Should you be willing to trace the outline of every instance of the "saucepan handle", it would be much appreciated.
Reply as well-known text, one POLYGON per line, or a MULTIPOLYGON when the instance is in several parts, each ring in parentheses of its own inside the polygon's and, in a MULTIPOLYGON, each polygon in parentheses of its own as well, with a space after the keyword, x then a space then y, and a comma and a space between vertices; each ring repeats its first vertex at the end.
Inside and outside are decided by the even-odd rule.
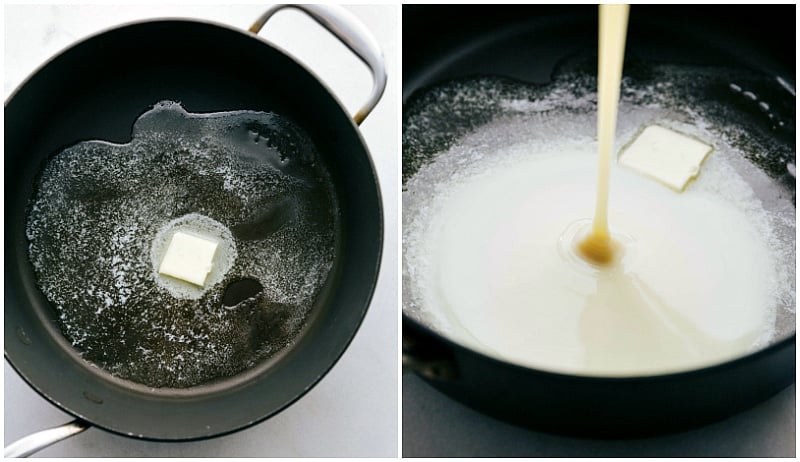
POLYGON ((404 371, 410 370, 425 378, 440 381, 447 381, 456 379, 459 374, 458 368, 453 352, 449 347, 439 340, 430 332, 414 321, 403 316, 402 347, 402 362, 404 371))
POLYGON ((64 439, 76 435, 91 427, 88 423, 80 419, 75 420, 60 426, 40 431, 24 437, 8 445, 4 450, 4 458, 26 457, 64 439))
POLYGON ((339 5, 302 4, 294 5, 275 5, 271 7, 257 19, 249 29, 250 32, 257 34, 268 20, 278 11, 285 8, 294 8, 303 12, 324 27, 345 45, 368 66, 372 74, 373 80, 373 87, 368 100, 353 117, 356 124, 360 125, 376 105, 384 92, 387 80, 384 57, 380 47, 368 29, 352 14, 339 5))

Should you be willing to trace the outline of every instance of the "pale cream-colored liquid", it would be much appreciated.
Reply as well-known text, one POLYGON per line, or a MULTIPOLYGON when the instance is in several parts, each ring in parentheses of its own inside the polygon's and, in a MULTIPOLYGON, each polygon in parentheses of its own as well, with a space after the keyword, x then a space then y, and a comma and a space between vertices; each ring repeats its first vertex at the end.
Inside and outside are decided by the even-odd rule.
POLYGON ((599 12, 598 100, 598 173, 595 214, 590 233, 577 242, 577 250, 585 258, 597 264, 606 265, 615 263, 615 254, 621 251, 610 234, 608 222, 608 205, 611 162, 623 65, 629 5, 599 5, 599 12))
MULTIPOLYGON (((431 224, 426 251, 432 280, 422 291, 426 304, 450 316, 451 334, 473 348, 516 363, 548 370, 588 375, 629 376, 684 370, 725 360, 749 350, 769 322, 771 264, 768 249, 745 213, 712 192, 694 190, 679 195, 647 178, 614 166, 612 229, 625 251, 616 265, 596 267, 577 256, 572 245, 577 234, 590 227, 589 219, 575 220, 589 213, 585 198, 592 196, 595 175, 590 146, 578 147, 566 144, 555 153, 539 155, 462 182, 435 206, 439 213, 431 224)), ((536 150, 535 142, 514 149, 536 150)))

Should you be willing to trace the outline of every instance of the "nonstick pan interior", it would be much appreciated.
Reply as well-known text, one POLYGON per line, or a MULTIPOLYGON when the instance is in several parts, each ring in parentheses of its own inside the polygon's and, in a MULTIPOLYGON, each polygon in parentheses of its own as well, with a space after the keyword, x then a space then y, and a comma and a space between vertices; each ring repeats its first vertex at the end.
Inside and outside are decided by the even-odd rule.
MULTIPOLYGON (((533 83, 548 83, 558 61, 577 51, 586 50, 596 53, 597 31, 597 7, 588 5, 568 6, 544 5, 460 6, 458 22, 446 20, 454 13, 451 6, 405 5, 404 9, 403 101, 422 86, 457 77, 476 74, 494 74, 533 83), (427 30, 425 34, 413 32, 427 30)), ((638 55, 659 62, 711 65, 733 64, 761 70, 768 74, 794 76, 794 21, 791 16, 792 8, 787 6, 758 7, 754 6, 734 6, 722 14, 719 8, 711 5, 681 6, 638 5, 631 8, 626 55, 638 55)))
POLYGON ((303 66, 251 35, 219 25, 185 21, 156 21, 123 27, 82 42, 43 66, 11 97, 6 106, 6 289, 5 306, 7 358, 21 376, 43 396, 70 413, 110 431, 143 438, 170 440, 194 439, 227 433, 253 424, 281 410, 308 391, 338 359, 354 335, 367 308, 376 279, 382 238, 380 199, 373 168, 356 127, 334 97, 303 66), (342 221, 334 267, 301 336, 290 350, 232 378, 184 390, 153 388, 114 378, 80 359, 54 326, 54 312, 37 288, 27 256, 25 213, 35 178, 47 157, 82 140, 105 140, 120 144, 129 141, 134 120, 156 103, 166 100, 179 101, 187 111, 199 113, 239 110, 272 111, 289 118, 308 132, 333 178, 340 202, 342 221))

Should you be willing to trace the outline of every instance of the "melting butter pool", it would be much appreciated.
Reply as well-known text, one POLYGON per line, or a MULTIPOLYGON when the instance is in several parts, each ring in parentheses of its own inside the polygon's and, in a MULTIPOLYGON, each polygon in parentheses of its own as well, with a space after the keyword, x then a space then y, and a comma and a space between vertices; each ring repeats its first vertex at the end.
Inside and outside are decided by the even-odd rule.
POLYGON ((309 136, 288 120, 274 114, 246 111, 209 114, 189 114, 178 103, 162 102, 135 121, 132 141, 124 145, 92 140, 76 144, 50 158, 39 177, 29 209, 26 227, 30 257, 39 287, 53 307, 61 331, 84 359, 116 376, 153 387, 187 387, 229 377, 266 360, 291 345, 302 330, 332 266, 338 225, 338 206, 333 183, 309 136), (159 275, 156 262, 173 231, 185 228, 219 238, 216 266, 203 288, 159 275), (226 289, 243 280, 253 281, 260 289, 255 295, 225 307, 226 289))

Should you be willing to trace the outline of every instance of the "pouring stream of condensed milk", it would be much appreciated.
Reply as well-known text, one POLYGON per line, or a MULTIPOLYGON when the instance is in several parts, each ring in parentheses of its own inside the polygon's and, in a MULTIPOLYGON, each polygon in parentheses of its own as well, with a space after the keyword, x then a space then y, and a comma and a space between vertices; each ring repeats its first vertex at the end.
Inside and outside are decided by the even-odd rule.
POLYGON ((608 206, 610 171, 620 89, 629 9, 629 5, 599 5, 598 101, 598 173, 595 214, 590 232, 577 245, 579 255, 596 264, 606 265, 614 261, 620 245, 612 239, 608 224, 608 206))

